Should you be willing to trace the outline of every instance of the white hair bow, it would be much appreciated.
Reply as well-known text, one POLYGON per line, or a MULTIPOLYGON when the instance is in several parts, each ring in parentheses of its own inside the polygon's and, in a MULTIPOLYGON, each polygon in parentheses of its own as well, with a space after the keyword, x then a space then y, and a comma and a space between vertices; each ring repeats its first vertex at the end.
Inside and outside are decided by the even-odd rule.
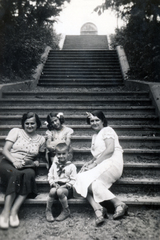
POLYGON ((64 116, 62 112, 59 112, 57 115, 58 119, 59 118, 62 116, 64 116))
POLYGON ((46 121, 43 123, 46 125, 48 125, 48 122, 46 121))
POLYGON ((86 111, 87 117, 87 118, 91 118, 90 119, 94 117, 91 113, 87 112, 86 111))

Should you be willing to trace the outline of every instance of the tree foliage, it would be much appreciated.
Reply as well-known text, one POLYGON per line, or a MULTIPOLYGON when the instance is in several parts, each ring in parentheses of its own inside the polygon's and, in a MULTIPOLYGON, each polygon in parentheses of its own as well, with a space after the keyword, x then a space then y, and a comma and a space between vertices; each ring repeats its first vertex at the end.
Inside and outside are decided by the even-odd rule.
POLYGON ((146 1, 138 0, 108 0, 102 5, 97 7, 96 10, 100 15, 105 9, 111 8, 115 10, 119 16, 126 20, 126 26, 120 29, 116 29, 116 34, 111 36, 111 45, 113 49, 118 45, 122 45, 124 48, 130 64, 130 74, 132 78, 136 78, 151 81, 160 81, 160 26, 160 4, 159 0, 144 0, 146 1))
POLYGON ((61 11, 65 0, 0 0, 0 57, 1 65, 0 70, 3 75, 11 77, 11 76, 16 75, 20 77, 30 74, 32 69, 36 66, 40 55, 44 50, 46 46, 50 46, 54 49, 58 48, 58 44, 59 38, 56 34, 53 29, 53 23, 55 22, 55 18, 61 11))

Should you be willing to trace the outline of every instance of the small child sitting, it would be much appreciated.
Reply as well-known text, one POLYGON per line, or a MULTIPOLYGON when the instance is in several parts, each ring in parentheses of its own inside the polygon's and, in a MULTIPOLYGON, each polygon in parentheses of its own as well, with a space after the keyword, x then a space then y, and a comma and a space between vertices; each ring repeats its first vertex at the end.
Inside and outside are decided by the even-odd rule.
POLYGON ((54 162, 53 162, 48 174, 48 180, 51 188, 50 189, 49 195, 47 200, 46 213, 46 217, 47 221, 51 222, 54 221, 54 218, 52 214, 52 207, 54 200, 58 198, 62 206, 62 211, 61 213, 55 220, 59 221, 63 221, 65 219, 70 216, 70 211, 68 205, 68 198, 72 198, 73 196, 73 186, 75 182, 76 178, 77 172, 76 166, 69 160, 69 150, 70 146, 69 146, 65 143, 58 143, 55 149, 58 161, 54 162))

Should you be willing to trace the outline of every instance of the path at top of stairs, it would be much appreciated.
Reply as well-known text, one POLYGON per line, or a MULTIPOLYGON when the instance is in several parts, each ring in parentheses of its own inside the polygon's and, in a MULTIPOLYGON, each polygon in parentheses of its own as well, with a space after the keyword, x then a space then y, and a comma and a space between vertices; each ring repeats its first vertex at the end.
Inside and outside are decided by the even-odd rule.
POLYGON ((85 49, 90 50, 88 49, 97 50, 107 50, 108 48, 108 40, 106 35, 72 35, 67 35, 65 38, 64 44, 63 46, 63 50, 72 50, 76 49, 81 50, 85 49))

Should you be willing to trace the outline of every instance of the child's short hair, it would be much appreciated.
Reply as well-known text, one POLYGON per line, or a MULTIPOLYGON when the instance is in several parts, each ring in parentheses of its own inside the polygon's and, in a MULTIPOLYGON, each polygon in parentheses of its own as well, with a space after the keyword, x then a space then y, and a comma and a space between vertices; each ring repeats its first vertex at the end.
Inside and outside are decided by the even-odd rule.
POLYGON ((57 144, 55 148, 55 154, 58 150, 59 152, 62 151, 67 151, 68 153, 68 161, 72 161, 73 159, 73 150, 71 146, 66 144, 65 142, 61 142, 57 144))
POLYGON ((65 142, 61 142, 57 144, 55 148, 55 151, 68 151, 69 153, 70 146, 68 146, 65 142))

